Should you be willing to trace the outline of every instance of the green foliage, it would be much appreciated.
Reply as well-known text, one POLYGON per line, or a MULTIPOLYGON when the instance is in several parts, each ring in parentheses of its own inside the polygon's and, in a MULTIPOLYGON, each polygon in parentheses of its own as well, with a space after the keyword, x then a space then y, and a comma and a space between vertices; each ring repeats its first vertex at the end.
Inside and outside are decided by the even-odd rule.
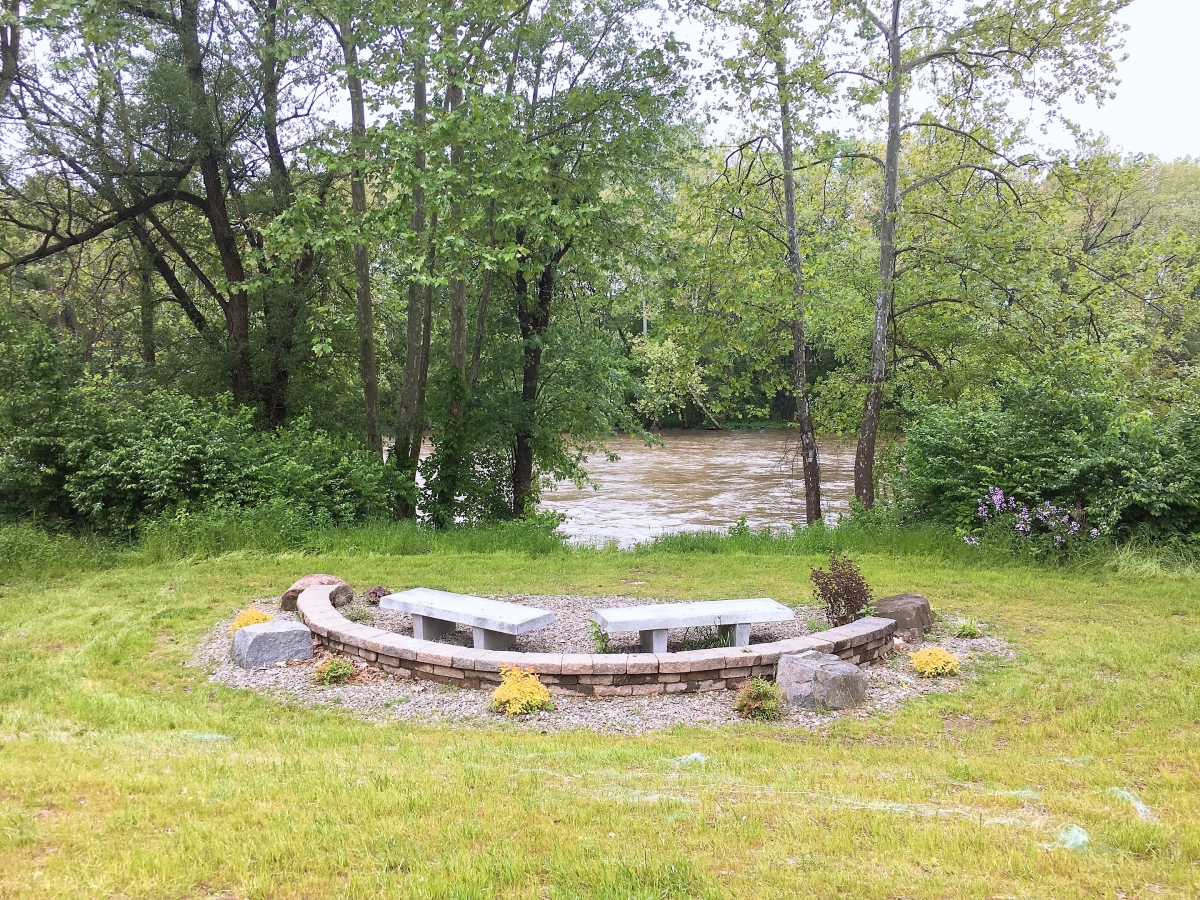
POLYGON ((340 658, 331 658, 317 665, 314 670, 314 682, 320 686, 329 687, 340 685, 349 681, 355 673, 354 665, 347 660, 340 658))
POLYGON ((873 594, 858 565, 846 555, 830 554, 828 570, 817 568, 811 569, 810 578, 815 586, 814 594, 824 608, 826 619, 835 627, 850 623, 871 614, 873 610, 873 594))
POLYGON ((959 621, 956 625, 953 632, 954 636, 963 639, 976 639, 982 636, 982 631, 977 621, 971 618, 967 618, 959 621))
POLYGON ((610 636, 594 621, 589 619, 587 624, 590 636, 592 640, 597 653, 608 653, 610 648, 610 636))
POLYGON ((760 677, 752 677, 738 693, 734 703, 734 710, 744 718, 761 721, 774 721, 782 718, 784 698, 782 690, 772 682, 760 677))
POLYGON ((915 423, 909 427, 896 483, 910 517, 970 529, 978 524, 980 503, 994 487, 1031 509, 1047 502, 1071 510, 1086 527, 1097 526, 1103 531, 1125 536, 1139 532, 1161 539, 1200 531, 1200 408, 1185 402, 1164 413, 1137 412, 1122 400, 1115 384, 1064 372, 1054 376, 1017 380, 999 385, 996 398, 980 403, 965 398, 954 406, 921 408, 915 423))
POLYGON ((86 379, 40 328, 20 335, 12 327, 0 337, 0 350, 12 350, 0 363, 0 515, 10 520, 30 519, 117 536, 133 535, 144 520, 186 515, 193 507, 242 509, 260 506, 273 507, 272 519, 290 514, 294 527, 351 523, 389 514, 394 504, 396 474, 355 440, 322 431, 303 418, 273 432, 260 429, 251 410, 223 401, 203 401, 169 389, 138 390, 115 379, 86 379))

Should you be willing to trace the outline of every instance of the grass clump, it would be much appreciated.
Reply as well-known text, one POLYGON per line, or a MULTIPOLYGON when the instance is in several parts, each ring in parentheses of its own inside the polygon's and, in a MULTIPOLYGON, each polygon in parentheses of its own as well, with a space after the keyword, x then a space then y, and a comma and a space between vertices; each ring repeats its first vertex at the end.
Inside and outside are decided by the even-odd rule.
POLYGON ((955 637, 963 639, 976 639, 982 636, 982 631, 977 621, 972 618, 966 618, 958 622, 953 633, 955 637))
POLYGON ((760 721, 774 721, 782 718, 784 697, 781 689, 775 684, 761 677, 752 677, 737 695, 734 705, 735 711, 744 718, 760 721))
POLYGON ((928 647, 909 655, 915 671, 923 677, 936 677, 957 675, 959 671, 959 661, 956 655, 938 647, 928 647))
POLYGON ((528 714, 537 711, 548 711, 554 708, 549 690, 540 681, 532 670, 523 669, 517 666, 501 666, 501 684, 493 693, 492 700, 495 711, 511 716, 528 714))
POLYGON ((338 658, 333 658, 319 664, 314 671, 314 680, 318 685, 329 687, 344 684, 349 681, 354 674, 354 665, 347 660, 338 658))
POLYGON ((236 617, 231 625, 231 636, 236 634, 241 628, 249 625, 265 623, 273 620, 273 616, 254 608, 250 608, 239 613, 236 617))

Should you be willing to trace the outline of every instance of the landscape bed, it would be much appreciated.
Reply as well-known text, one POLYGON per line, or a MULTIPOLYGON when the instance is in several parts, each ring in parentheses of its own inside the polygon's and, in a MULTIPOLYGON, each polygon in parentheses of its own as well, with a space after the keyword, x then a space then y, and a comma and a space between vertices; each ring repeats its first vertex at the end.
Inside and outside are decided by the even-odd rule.
MULTIPOLYGON (((860 554, 858 560, 878 595, 912 589, 928 595, 945 628, 965 616, 987 623, 986 638, 1006 639, 1018 656, 982 655, 969 678, 879 709, 826 717, 812 730, 715 716, 702 727, 683 717, 666 729, 550 727, 493 719, 482 729, 445 721, 417 724, 397 707, 484 693, 427 685, 404 704, 374 713, 334 701, 346 688, 329 689, 327 703, 281 702, 272 693, 230 689, 187 664, 204 636, 254 598, 277 594, 305 571, 334 570, 355 585, 430 583, 447 590, 504 595, 683 598, 768 595, 794 606, 811 602, 806 570, 818 557, 570 551, 543 554, 438 552, 409 557, 237 554, 197 563, 148 564, 131 557, 106 570, 75 569, 4 584, 0 620, 0 895, 16 897, 572 897, 749 897, 982 898, 1002 896, 1191 898, 1200 893, 1199 586, 1195 579, 950 564, 934 555, 860 554)), ((568 703, 654 710, 669 698, 568 703)))

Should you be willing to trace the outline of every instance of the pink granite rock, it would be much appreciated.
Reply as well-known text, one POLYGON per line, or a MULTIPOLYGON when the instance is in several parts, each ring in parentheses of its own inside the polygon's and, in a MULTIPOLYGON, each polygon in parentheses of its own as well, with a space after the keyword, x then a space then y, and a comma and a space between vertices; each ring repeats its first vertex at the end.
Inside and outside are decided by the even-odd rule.
POLYGON ((309 587, 320 586, 334 586, 335 590, 330 593, 330 602, 335 607, 345 606, 352 600, 353 594, 351 587, 345 582, 337 577, 326 574, 311 574, 296 581, 281 597, 281 610, 286 611, 295 611, 297 607, 297 600, 301 592, 309 587))

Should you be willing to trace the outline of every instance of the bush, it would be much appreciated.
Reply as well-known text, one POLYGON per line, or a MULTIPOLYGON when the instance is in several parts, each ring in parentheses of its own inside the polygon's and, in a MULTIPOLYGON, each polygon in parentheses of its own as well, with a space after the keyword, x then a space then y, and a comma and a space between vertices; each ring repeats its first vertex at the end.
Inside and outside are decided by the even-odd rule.
POLYGON ((909 655, 915 671, 923 677, 953 676, 959 674, 959 661, 957 656, 941 648, 935 647, 927 647, 909 655))
POLYGON ((533 672, 516 666, 501 666, 501 684, 493 693, 492 700, 495 711, 511 716, 527 714, 532 712, 550 710, 554 708, 550 693, 533 672))
POLYGON ((347 660, 339 658, 332 658, 318 664, 314 670, 314 681, 319 685, 327 687, 340 685, 349 681, 355 673, 355 667, 347 660))
POLYGON ((752 677, 739 692, 734 703, 734 710, 744 718, 762 721, 774 721, 782 717, 784 697, 781 689, 775 684, 760 677, 752 677))
POLYGON ((239 613, 235 618, 231 626, 231 636, 236 634, 241 628, 250 625, 272 621, 274 617, 271 615, 254 608, 250 608, 239 613))
POLYGON ((225 400, 203 401, 167 389, 138 393, 108 379, 72 384, 27 384, 32 396, 0 394, 0 513, 4 518, 54 522, 124 538, 137 532, 143 521, 191 515, 195 510, 234 510, 273 505, 287 508, 309 526, 349 524, 390 515, 396 500, 397 473, 354 439, 326 433, 304 418, 272 433, 260 430, 251 411, 225 400))
POLYGON ((815 585, 814 594, 824 607, 827 620, 835 627, 846 624, 871 614, 873 607, 873 592, 863 577, 858 566, 848 556, 830 555, 829 571, 813 567, 810 578, 815 585))
POLYGON ((1200 532, 1200 405, 1180 402, 1164 415, 1137 412, 1123 402, 1119 386, 1075 373, 1062 372, 998 386, 996 397, 981 403, 967 398, 955 406, 918 409, 915 422, 907 428, 902 462, 893 479, 910 519, 936 522, 968 530, 974 528, 979 502, 994 488, 1030 511, 1048 504, 1069 512, 1088 533, 1092 527, 1119 536, 1142 533, 1158 539, 1200 532))

